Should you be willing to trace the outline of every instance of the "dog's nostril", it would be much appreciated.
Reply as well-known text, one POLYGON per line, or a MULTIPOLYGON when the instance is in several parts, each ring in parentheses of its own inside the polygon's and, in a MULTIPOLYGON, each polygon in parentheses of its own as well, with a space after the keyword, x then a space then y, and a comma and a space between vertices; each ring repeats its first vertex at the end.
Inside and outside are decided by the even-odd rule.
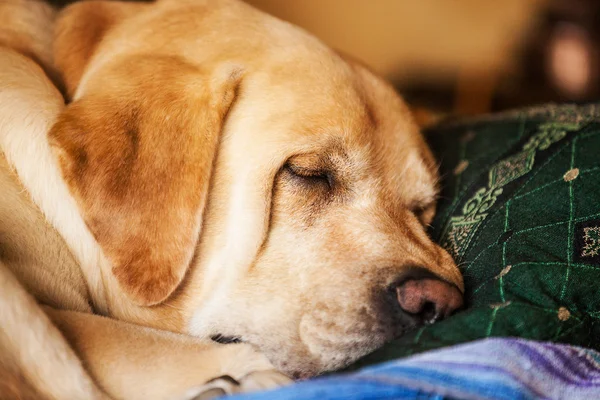
POLYGON ((462 306, 463 301, 462 295, 456 286, 449 283, 433 277, 428 277, 419 279, 409 279, 403 282, 396 287, 396 292, 398 303, 402 309, 409 314, 417 316, 421 322, 429 324, 435 322, 448 316, 462 306))
POLYGON ((424 305, 422 310, 420 314, 421 320, 426 323, 430 323, 435 322, 435 321, 438 317, 435 303, 427 301, 424 305))

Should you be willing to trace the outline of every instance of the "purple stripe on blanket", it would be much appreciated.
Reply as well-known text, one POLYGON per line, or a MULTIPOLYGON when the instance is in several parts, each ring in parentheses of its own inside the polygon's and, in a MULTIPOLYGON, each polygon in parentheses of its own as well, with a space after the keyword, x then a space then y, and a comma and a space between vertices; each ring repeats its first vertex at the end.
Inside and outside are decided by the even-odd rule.
POLYGON ((569 383, 581 386, 600 386, 600 375, 598 370, 590 366, 586 365, 587 368, 582 368, 581 362, 587 364, 588 360, 584 357, 580 357, 576 352, 570 351, 570 354, 562 354, 569 349, 564 349, 555 347, 550 355, 547 356, 536 349, 524 343, 516 341, 512 343, 520 348, 521 352, 536 363, 536 368, 540 369, 542 368, 559 378, 569 383), (563 365, 558 366, 553 363, 552 357, 559 359, 563 365), (590 374, 595 375, 595 377, 589 377, 590 374), (576 375, 574 378, 572 375, 576 375))
POLYGON ((591 350, 559 344, 543 343, 518 339, 504 339, 494 338, 441 349, 369 367, 356 373, 317 379, 270 392, 234 397, 238 400, 380 400, 391 398, 444 400, 449 399, 529 400, 546 399, 593 400, 600 399, 600 354, 591 350))
POLYGON ((554 354, 555 356, 560 359, 563 364, 568 368, 568 372, 575 374, 581 379, 591 380, 600 382, 600 373, 588 358, 582 356, 577 352, 570 349, 562 349, 554 354), (595 378, 591 378, 589 374, 595 375, 595 378))

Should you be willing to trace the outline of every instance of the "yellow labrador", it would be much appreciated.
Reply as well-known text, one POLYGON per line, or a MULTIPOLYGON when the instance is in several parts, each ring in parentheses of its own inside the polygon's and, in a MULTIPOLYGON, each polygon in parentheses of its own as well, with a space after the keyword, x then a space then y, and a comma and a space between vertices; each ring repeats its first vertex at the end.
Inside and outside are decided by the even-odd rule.
POLYGON ((149 4, 100 1, 79 2, 57 13, 39 1, 13 0, 0 4, 0 300, 0 392, 11 398, 88 399, 178 399, 203 398, 284 384, 289 377, 306 377, 342 367, 419 324, 440 320, 461 306, 462 279, 450 255, 429 239, 424 228, 434 215, 437 179, 435 162, 403 102, 389 85, 360 64, 333 51, 302 30, 260 12, 237 0, 162 0, 149 4), (63 86, 67 106, 57 87, 63 86))

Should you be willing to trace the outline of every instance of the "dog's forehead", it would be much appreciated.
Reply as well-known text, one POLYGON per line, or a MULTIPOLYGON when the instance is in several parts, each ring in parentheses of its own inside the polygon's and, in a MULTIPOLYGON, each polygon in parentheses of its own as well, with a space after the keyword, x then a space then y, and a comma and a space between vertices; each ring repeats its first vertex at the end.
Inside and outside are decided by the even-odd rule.
POLYGON ((281 119, 285 124, 275 133, 286 138, 285 143, 295 152, 312 152, 322 155, 332 162, 332 166, 350 171, 354 178, 364 178, 383 191, 412 206, 418 207, 428 204, 435 198, 437 191, 437 178, 435 162, 408 108, 393 88, 362 66, 349 63, 333 54, 325 63, 319 59, 321 70, 306 59, 288 67, 280 80, 274 81, 273 74, 268 74, 268 82, 261 82, 273 101, 265 118, 269 118, 269 123, 281 119), (309 79, 300 73, 301 69, 320 72, 309 79))
POLYGON ((411 126, 410 120, 404 121, 398 121, 389 125, 383 121, 388 117, 384 117, 379 124, 370 124, 357 133, 353 131, 346 131, 343 136, 344 152, 350 165, 364 177, 371 187, 380 191, 389 202, 400 203, 410 208, 419 208, 429 205, 437 196, 437 175, 434 161, 428 148, 417 129, 411 126), (356 135, 360 136, 360 140, 356 140, 356 135))
POLYGON ((397 194, 412 207, 420 207, 431 203, 437 195, 437 166, 432 154, 412 116, 408 108, 397 93, 390 86, 371 74, 364 75, 364 70, 362 83, 366 85, 364 100, 365 108, 369 109, 369 125, 365 135, 370 139, 371 153, 371 159, 381 170, 383 185, 389 192, 397 194))

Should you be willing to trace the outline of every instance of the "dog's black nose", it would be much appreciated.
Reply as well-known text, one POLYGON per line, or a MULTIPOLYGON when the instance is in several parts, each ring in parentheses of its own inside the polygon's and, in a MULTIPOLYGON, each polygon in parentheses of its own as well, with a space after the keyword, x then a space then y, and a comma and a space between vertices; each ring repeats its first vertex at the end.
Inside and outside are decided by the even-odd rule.
POLYGON ((398 303, 404 312, 417 317, 421 322, 429 324, 447 317, 462 306, 463 302, 463 298, 462 294, 456 286, 441 279, 432 273, 422 268, 416 268, 411 272, 395 288, 398 303))

